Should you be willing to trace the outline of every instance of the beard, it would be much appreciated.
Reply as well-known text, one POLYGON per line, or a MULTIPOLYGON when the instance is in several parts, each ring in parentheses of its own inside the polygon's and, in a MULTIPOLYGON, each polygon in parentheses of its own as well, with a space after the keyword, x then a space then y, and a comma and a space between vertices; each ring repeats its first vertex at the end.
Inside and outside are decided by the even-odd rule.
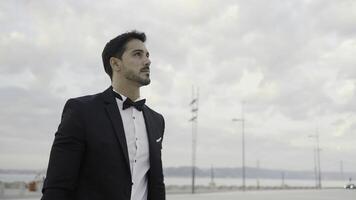
POLYGON ((125 78, 129 80, 133 81, 141 85, 141 86, 145 86, 150 84, 151 80, 150 80, 149 76, 144 75, 147 77, 141 77, 139 73, 140 73, 142 72, 136 73, 135 72, 130 70, 129 72, 128 70, 126 74, 125 72, 125 78))

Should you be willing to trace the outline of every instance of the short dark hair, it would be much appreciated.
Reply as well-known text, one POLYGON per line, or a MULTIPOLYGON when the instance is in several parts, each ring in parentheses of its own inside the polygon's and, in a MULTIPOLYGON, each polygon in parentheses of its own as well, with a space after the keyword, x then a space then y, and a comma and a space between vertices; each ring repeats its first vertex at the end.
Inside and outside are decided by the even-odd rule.
POLYGON ((103 50, 102 54, 102 58, 105 71, 110 77, 111 80, 112 78, 112 73, 113 75, 112 69, 110 63, 110 59, 111 57, 115 57, 121 59, 124 52, 125 52, 126 48, 126 44, 133 39, 137 39, 143 42, 147 41, 146 40, 146 36, 144 32, 141 32, 134 30, 133 31, 127 32, 120 35, 114 38, 107 43, 103 50))

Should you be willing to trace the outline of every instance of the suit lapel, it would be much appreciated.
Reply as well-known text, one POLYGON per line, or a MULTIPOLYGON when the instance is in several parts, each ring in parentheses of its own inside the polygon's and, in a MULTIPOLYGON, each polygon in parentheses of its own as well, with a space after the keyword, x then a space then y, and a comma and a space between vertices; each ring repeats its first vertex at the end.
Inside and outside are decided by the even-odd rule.
POLYGON ((151 116, 150 117, 150 112, 146 105, 144 105, 143 108, 143 114, 145 122, 147 133, 149 145, 150 157, 151 158, 150 161, 152 160, 152 156, 155 155, 156 149, 154 148, 158 145, 156 145, 156 140, 154 128, 154 124, 152 120, 153 120, 151 116))
MULTIPOLYGON (((155 124, 155 119, 151 110, 145 105, 143 107, 143 114, 145 121, 146 128, 148 137, 149 147, 149 155, 150 169, 148 172, 148 181, 149 187, 153 187, 155 180, 159 180, 162 175, 162 169, 161 152, 160 145, 157 143, 162 141, 155 141, 160 138, 159 130, 156 123, 155 124)), ((163 182, 163 177, 162 180, 163 182)))
POLYGON ((127 144, 125 134, 122 120, 119 109, 118 109, 116 100, 112 92, 112 87, 109 88, 103 92, 103 96, 105 104, 105 108, 107 112, 112 124, 114 128, 116 137, 120 145, 125 158, 126 163, 129 170, 131 172, 130 168, 128 152, 127 144))

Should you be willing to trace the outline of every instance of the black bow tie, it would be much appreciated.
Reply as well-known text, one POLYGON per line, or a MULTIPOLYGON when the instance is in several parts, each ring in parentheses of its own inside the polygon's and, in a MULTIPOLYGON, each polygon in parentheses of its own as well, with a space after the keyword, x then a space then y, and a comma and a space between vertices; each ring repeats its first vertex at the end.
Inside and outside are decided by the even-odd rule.
POLYGON ((124 110, 132 106, 136 108, 138 111, 142 111, 144 105, 146 100, 144 99, 134 102, 129 98, 125 98, 127 99, 123 102, 123 110, 124 110))
MULTIPOLYGON (((133 102, 131 99, 127 98, 126 99, 123 103, 123 110, 124 110, 132 106, 136 108, 138 111, 142 111, 144 105, 146 100, 144 99, 143 99, 139 101, 133 102)), ((121 96, 121 95, 114 91, 113 92, 115 97, 121 99, 119 100, 123 100, 121 96)))

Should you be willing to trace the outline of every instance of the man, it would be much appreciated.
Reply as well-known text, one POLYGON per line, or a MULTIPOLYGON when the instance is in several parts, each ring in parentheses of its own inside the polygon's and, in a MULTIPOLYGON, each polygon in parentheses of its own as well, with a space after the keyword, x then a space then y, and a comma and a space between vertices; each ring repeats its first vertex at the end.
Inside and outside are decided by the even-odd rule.
POLYGON ((165 187, 163 179, 161 156, 162 141, 164 130, 164 119, 162 115, 152 110, 145 104, 145 100, 140 98, 140 87, 150 84, 150 64, 149 53, 144 44, 146 37, 144 33, 133 31, 118 36, 106 44, 102 54, 103 62, 106 73, 110 76, 112 86, 103 92, 98 94, 81 97, 68 100, 63 111, 61 122, 56 133, 50 156, 46 179, 44 183, 42 200, 148 200, 165 200, 165 187))

